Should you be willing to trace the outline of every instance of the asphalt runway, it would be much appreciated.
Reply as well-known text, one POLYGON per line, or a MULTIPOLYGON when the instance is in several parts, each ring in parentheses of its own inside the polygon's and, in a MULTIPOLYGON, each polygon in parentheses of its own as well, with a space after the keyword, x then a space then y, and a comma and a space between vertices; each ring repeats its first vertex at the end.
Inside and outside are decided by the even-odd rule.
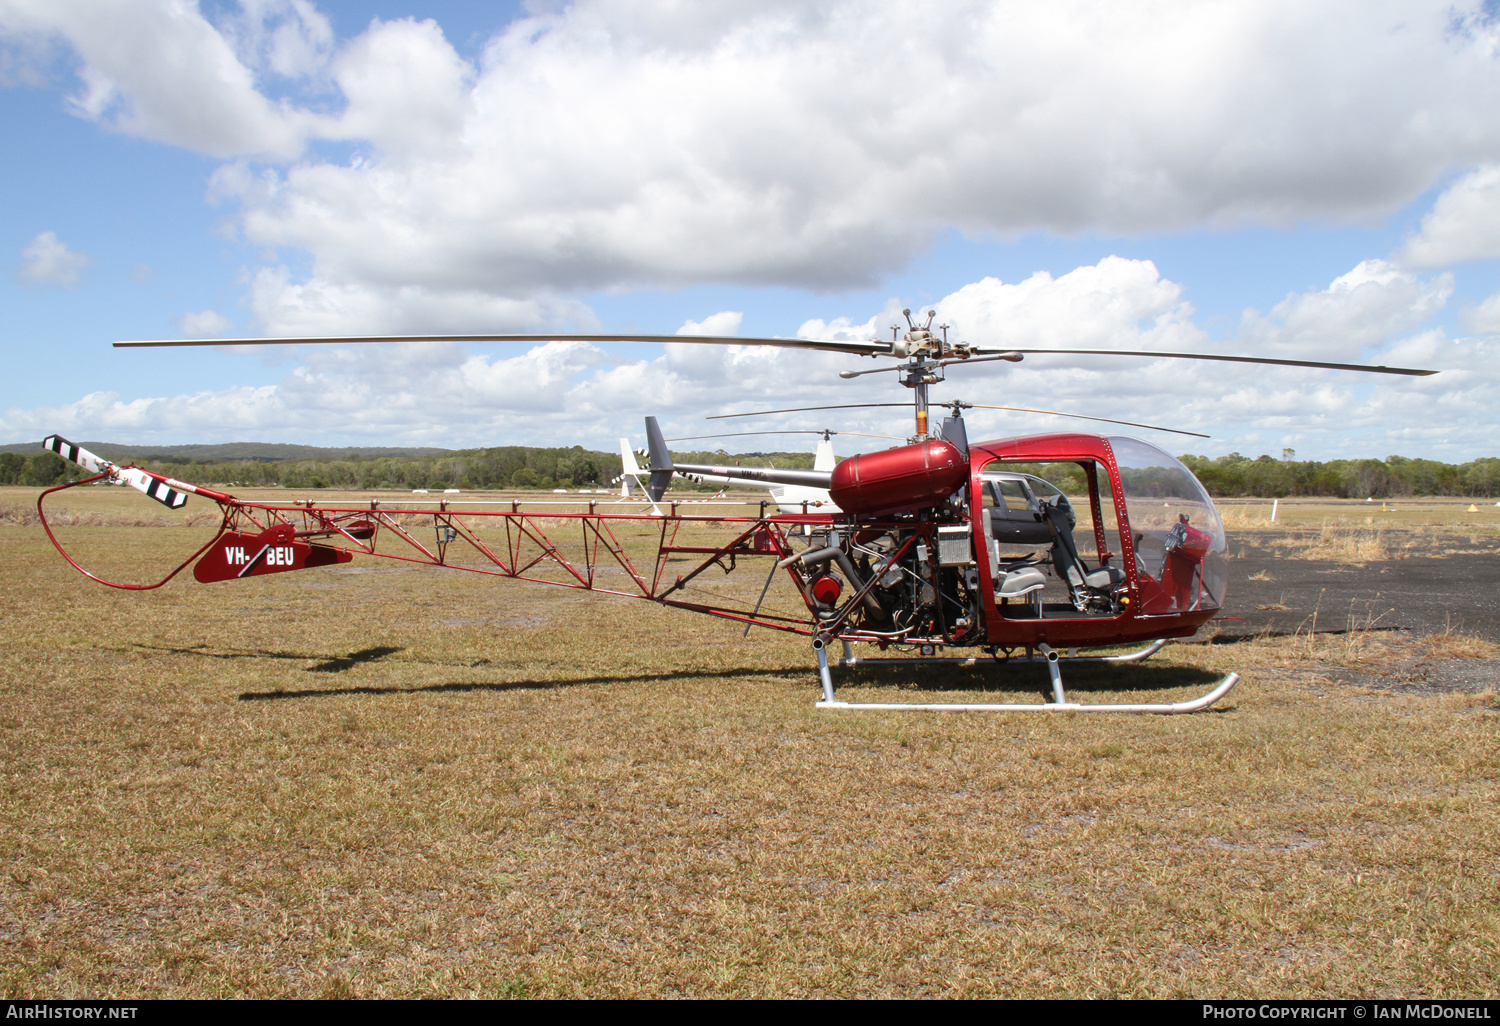
MULTIPOLYGON (((1212 644, 1228 644, 1265 634, 1287 635, 1315 630, 1320 634, 1341 634, 1353 629, 1388 631, 1413 639, 1450 630, 1500 643, 1500 554, 1464 554, 1369 562, 1363 565, 1281 558, 1273 548, 1255 544, 1255 537, 1230 534, 1229 584, 1223 616, 1209 624, 1212 644)), ((1482 690, 1500 686, 1500 660, 1457 659, 1434 662, 1413 659, 1391 663, 1379 675, 1336 669, 1335 676, 1340 682, 1400 691, 1482 690)), ((1453 548, 1468 541, 1455 538, 1453 548)))
POLYGON ((1500 642, 1500 554, 1463 555, 1370 562, 1361 566, 1322 561, 1279 558, 1273 549, 1257 546, 1230 535, 1229 586, 1223 618, 1216 622, 1222 634, 1247 635, 1313 630, 1332 631, 1371 626, 1400 629, 1420 636, 1452 629, 1500 642), (1286 609, 1264 608, 1285 605, 1286 609))

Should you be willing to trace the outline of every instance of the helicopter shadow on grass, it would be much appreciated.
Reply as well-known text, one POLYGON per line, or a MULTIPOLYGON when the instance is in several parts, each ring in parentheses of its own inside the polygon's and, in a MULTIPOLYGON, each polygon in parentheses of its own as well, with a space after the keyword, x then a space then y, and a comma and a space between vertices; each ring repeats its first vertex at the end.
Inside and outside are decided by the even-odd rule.
POLYGON ((716 669, 712 671, 688 670, 644 674, 579 677, 562 679, 489 682, 481 681, 457 681, 438 684, 410 686, 359 686, 241 693, 238 697, 240 701, 260 701, 305 698, 321 698, 354 695, 387 695, 432 693, 503 692, 526 690, 544 691, 599 684, 657 683, 714 678, 771 678, 806 673, 806 668, 755 668, 716 669))
POLYGON ((129 649, 137 652, 141 650, 222 660, 255 659, 285 660, 302 662, 317 661, 304 669, 311 673, 334 673, 343 672, 363 664, 377 661, 405 650, 400 646, 377 646, 353 652, 343 656, 330 656, 310 653, 282 652, 257 649, 227 649, 211 652, 206 645, 186 647, 159 646, 134 644, 129 649))
MULTIPOLYGON (((296 689, 240 693, 239 700, 250 701, 366 695, 533 690, 552 690, 586 685, 667 682, 712 678, 740 679, 757 678, 807 679, 810 686, 816 684, 816 669, 800 664, 780 667, 761 666, 516 681, 456 681, 420 686, 357 686, 296 689)), ((1050 680, 1043 665, 994 663, 969 668, 942 665, 887 667, 869 664, 834 671, 837 687, 899 687, 917 692, 991 691, 1035 692, 1050 700, 1050 680)), ((1194 667, 1084 664, 1065 668, 1064 684, 1069 691, 1148 691, 1200 686, 1217 681, 1216 675, 1194 667)), ((303 670, 310 673, 339 673, 406 651, 399 646, 376 646, 341 655, 256 649, 209 649, 207 645, 182 647, 135 644, 129 649, 193 656, 217 660, 279 660, 314 663, 303 670)), ((493 665, 487 658, 472 662, 425 659, 408 660, 423 665, 475 668, 493 665)))
MULTIPOLYGON (((666 682, 713 677, 717 678, 792 677, 809 673, 805 666, 791 667, 747 667, 712 670, 684 670, 642 674, 581 677, 564 679, 508 681, 457 681, 440 684, 415 686, 361 686, 301 689, 243 693, 238 696, 241 701, 326 697, 357 694, 377 695, 434 692, 545 690, 593 684, 666 682)), ((406 650, 398 646, 376 646, 336 657, 323 654, 255 649, 233 649, 209 650, 207 646, 176 647, 135 644, 129 650, 158 652, 220 660, 256 660, 317 661, 303 669, 310 673, 340 673, 406 650)), ((427 666, 449 666, 473 669, 494 665, 488 658, 471 662, 427 659, 408 659, 402 661, 427 666)))
POLYGON ((1360 635, 1375 633, 1409 633, 1409 629, 1401 626, 1375 625, 1344 628, 1327 628, 1309 629, 1299 628, 1292 630, 1269 628, 1251 633, 1220 633, 1202 640, 1200 644, 1217 646, 1232 645, 1268 640, 1298 637, 1360 635))
MULTIPOLYGON (((936 664, 925 667, 880 667, 874 660, 856 667, 835 671, 836 688, 895 686, 916 692, 987 692, 1036 693, 1048 701, 1052 700, 1051 681, 1045 665, 1038 663, 984 663, 971 667, 936 664)), ((1205 669, 1190 666, 1129 664, 1124 665, 1086 664, 1069 665, 1063 661, 1063 684, 1068 693, 1081 692, 1162 691, 1181 688, 1203 688, 1219 683, 1221 676, 1205 669)))

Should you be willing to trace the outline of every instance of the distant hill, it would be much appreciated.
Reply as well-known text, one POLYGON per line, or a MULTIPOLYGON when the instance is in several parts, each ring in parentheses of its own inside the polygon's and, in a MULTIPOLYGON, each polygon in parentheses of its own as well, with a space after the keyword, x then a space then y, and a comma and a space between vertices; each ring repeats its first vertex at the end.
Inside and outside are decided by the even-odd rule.
MULTIPOLYGON (((115 462, 162 462, 175 463, 247 460, 271 462, 292 460, 331 459, 399 457, 431 457, 452 454, 454 450, 432 447, 318 447, 294 444, 241 442, 218 444, 161 445, 151 444, 134 445, 100 441, 83 441, 76 444, 98 455, 115 462)), ((41 451, 41 442, 36 441, 0 445, 0 452, 11 452, 29 456, 41 451)))

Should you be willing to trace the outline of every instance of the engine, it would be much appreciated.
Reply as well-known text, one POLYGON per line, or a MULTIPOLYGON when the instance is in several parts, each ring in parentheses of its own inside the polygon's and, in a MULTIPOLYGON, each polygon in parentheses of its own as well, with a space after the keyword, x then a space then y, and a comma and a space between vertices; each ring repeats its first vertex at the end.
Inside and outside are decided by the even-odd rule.
POLYGON ((889 639, 890 643, 973 645, 983 642, 978 583, 969 524, 959 522, 954 507, 940 507, 940 514, 953 522, 912 517, 910 526, 861 529, 852 533, 836 530, 814 536, 799 558, 806 569, 809 595, 821 618, 831 621, 847 614, 846 622, 860 630, 889 639), (873 584, 855 610, 847 607, 874 577, 873 584))

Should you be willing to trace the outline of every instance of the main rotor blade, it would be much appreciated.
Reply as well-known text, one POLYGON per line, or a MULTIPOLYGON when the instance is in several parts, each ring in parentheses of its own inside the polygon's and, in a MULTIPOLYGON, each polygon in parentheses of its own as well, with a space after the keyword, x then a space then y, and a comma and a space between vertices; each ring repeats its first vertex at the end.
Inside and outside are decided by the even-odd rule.
POLYGON ((779 431, 759 431, 713 434, 701 436, 688 436, 666 439, 668 441, 695 440, 731 437, 743 437, 759 435, 804 434, 809 433, 820 435, 826 434, 835 435, 845 435, 891 439, 898 439, 898 436, 844 430, 790 429, 779 431))
POLYGON ((384 335, 257 338, 181 339, 169 340, 123 340, 112 342, 115 348, 274 345, 356 344, 414 342, 421 343, 582 341, 600 343, 657 343, 767 346, 837 352, 861 356, 890 355, 892 344, 875 340, 865 341, 761 338, 695 335, 542 333, 504 334, 472 333, 468 334, 384 335))
POLYGON ((772 410, 709 416, 704 419, 723 419, 798 412, 804 412, 837 409, 866 408, 879 407, 901 407, 912 408, 914 403, 861 403, 776 410, 772 410))
MULTIPOLYGON (((858 341, 693 335, 566 333, 471 333, 449 334, 330 336, 291 338, 213 338, 158 340, 120 340, 113 343, 116 348, 394 343, 587 341, 597 343, 651 343, 771 346, 843 353, 862 356, 893 355, 894 343, 877 340, 858 341)), ((1121 356, 1208 361, 1339 370, 1425 377, 1439 372, 1435 370, 1230 355, 1098 349, 1051 349, 973 346, 969 351, 980 356, 995 356, 1006 353, 1121 356)))
POLYGON ((1057 354, 1126 356, 1239 363, 1325 369, 1412 376, 1430 376, 1439 372, 1434 370, 1327 362, 1241 356, 1169 352, 1087 349, 1032 349, 1007 347, 1003 350, 976 347, 972 350, 977 353, 1014 352, 1026 354, 1057 354))
MULTIPOLYGON (((1211 435, 1135 422, 1085 415, 1080 415, 1040 409, 980 404, 964 404, 968 408, 980 408, 1042 414, 1110 423, 1168 432, 1204 438, 1210 438, 1211 435)), ((934 407, 944 404, 934 403, 934 407)))

